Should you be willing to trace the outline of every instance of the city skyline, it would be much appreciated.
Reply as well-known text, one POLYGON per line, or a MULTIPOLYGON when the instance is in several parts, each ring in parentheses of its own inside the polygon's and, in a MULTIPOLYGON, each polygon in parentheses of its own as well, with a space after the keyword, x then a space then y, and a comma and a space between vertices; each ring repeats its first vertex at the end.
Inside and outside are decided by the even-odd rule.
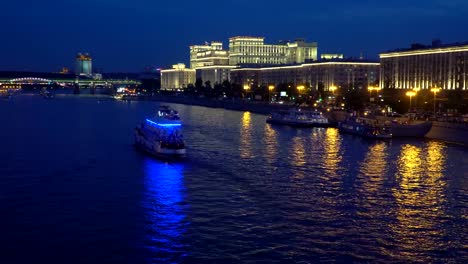
POLYGON ((188 64, 189 58, 188 46, 213 40, 222 41, 225 46, 229 37, 240 35, 263 36, 268 43, 299 38, 318 42, 318 53, 343 53, 347 57, 358 57, 362 52, 365 57, 377 60, 379 52, 408 47, 413 43, 429 44, 434 39, 439 39, 444 43, 463 42, 468 30, 458 26, 468 13, 468 3, 464 1, 443 1, 439 0, 406 2, 398 0, 388 3, 377 3, 361 0, 350 3, 341 0, 313 2, 297 1, 295 6, 285 7, 280 1, 231 1, 222 5, 210 0, 193 2, 180 0, 176 3, 147 1, 101 1, 97 3, 87 0, 58 3, 47 0, 39 3, 27 1, 28 8, 24 8, 24 3, 7 2, 2 16, 9 26, 0 27, 0 34, 10 37, 0 43, 0 70, 57 71, 64 66, 72 68, 75 54, 89 51, 96 66, 106 72, 137 72, 150 65, 167 68, 178 61, 188 64))

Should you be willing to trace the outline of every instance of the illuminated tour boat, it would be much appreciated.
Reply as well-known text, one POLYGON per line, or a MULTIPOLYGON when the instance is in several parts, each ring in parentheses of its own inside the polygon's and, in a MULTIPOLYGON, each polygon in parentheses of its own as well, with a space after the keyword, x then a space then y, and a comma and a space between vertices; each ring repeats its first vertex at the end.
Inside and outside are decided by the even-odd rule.
POLYGON ((137 147, 154 156, 159 157, 183 157, 186 153, 185 145, 181 129, 182 124, 177 111, 173 110, 163 105, 158 111, 156 117, 147 119, 135 128, 135 143, 137 147))

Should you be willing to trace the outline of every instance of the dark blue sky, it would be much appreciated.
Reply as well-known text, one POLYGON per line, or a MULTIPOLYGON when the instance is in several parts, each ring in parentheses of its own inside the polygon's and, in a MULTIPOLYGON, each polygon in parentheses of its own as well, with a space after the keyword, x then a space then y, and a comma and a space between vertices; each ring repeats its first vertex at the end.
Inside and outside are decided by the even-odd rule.
POLYGON ((62 66, 73 67, 76 52, 88 52, 92 54, 94 68, 102 68, 105 72, 128 71, 139 71, 149 65, 165 67, 178 62, 188 62, 188 45, 214 40, 222 40, 226 46, 229 37, 239 35, 265 36, 268 43, 275 43, 279 40, 301 38, 318 42, 319 53, 340 52, 348 56, 358 56, 361 51, 369 58, 377 58, 380 51, 406 47, 415 42, 430 43, 433 38, 439 38, 444 43, 468 41, 468 0, 393 0, 389 1, 367 0, 328 0, 324 1, 302 0, 289 1, 269 0, 193 0, 79 0, 25 0, 4 0, 1 5, 0 18, 0 70, 58 71, 62 66))

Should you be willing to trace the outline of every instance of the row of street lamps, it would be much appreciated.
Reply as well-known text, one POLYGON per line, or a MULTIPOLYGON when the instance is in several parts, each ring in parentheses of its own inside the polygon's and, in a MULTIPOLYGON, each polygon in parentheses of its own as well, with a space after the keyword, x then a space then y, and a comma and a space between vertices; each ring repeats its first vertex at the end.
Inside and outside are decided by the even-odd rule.
MULTIPOLYGON (((434 93, 433 108, 434 116, 436 112, 436 94, 442 89, 438 88, 431 88, 431 90, 430 91, 434 93)), ((418 93, 420 90, 420 88, 415 88, 411 91, 408 91, 406 94, 406 96, 409 96, 410 100, 410 109, 411 107, 411 101, 412 97, 417 95, 417 91, 418 93)))
MULTIPOLYGON (((406 92, 406 97, 407 95, 410 99, 410 108, 411 110, 412 102, 412 97, 417 95, 417 92, 421 91, 420 90, 420 88, 415 88, 411 91, 406 92)), ((438 88, 432 88, 430 91, 434 93, 434 104, 433 108, 434 114, 435 116, 436 110, 436 94, 442 89, 438 88)), ((372 95, 372 91, 377 91, 377 92, 381 91, 381 87, 377 86, 368 86, 368 90, 370 94, 371 97, 372 95)), ((275 85, 269 85, 268 87, 268 91, 269 101, 271 101, 271 91, 275 90, 275 85)), ((333 94, 337 90, 337 86, 333 85, 329 87, 329 92, 330 90, 333 94)), ((305 89, 305 85, 299 85, 295 88, 300 92, 305 89)), ((250 90, 250 86, 248 85, 244 85, 243 89, 247 91, 250 90)))

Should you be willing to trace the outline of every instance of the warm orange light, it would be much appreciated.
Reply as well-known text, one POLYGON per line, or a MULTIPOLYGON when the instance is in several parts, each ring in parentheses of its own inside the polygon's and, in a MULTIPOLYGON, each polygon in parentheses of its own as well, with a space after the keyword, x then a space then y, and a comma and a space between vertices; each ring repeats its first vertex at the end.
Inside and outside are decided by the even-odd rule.
POLYGON ((333 92, 338 88, 334 85, 333 85, 329 87, 329 90, 333 92))
POLYGON ((417 93, 418 92, 420 91, 420 88, 414 88, 413 91, 417 93))
POLYGON ((250 89, 249 85, 244 85, 243 88, 245 90, 249 90, 250 89))
POLYGON ((431 92, 436 93, 440 92, 441 89, 439 88, 431 88, 431 92))
POLYGON ((296 87, 298 88, 297 89, 300 91, 306 88, 304 87, 306 86, 301 85, 296 87))
POLYGON ((368 90, 371 91, 379 91, 382 89, 378 86, 368 86, 368 90))
POLYGON ((268 89, 271 91, 274 90, 275 86, 274 85, 270 85, 269 87, 268 85, 268 89))
POLYGON ((409 91, 406 93, 406 97, 407 96, 411 97, 416 95, 416 92, 412 91, 409 91))

